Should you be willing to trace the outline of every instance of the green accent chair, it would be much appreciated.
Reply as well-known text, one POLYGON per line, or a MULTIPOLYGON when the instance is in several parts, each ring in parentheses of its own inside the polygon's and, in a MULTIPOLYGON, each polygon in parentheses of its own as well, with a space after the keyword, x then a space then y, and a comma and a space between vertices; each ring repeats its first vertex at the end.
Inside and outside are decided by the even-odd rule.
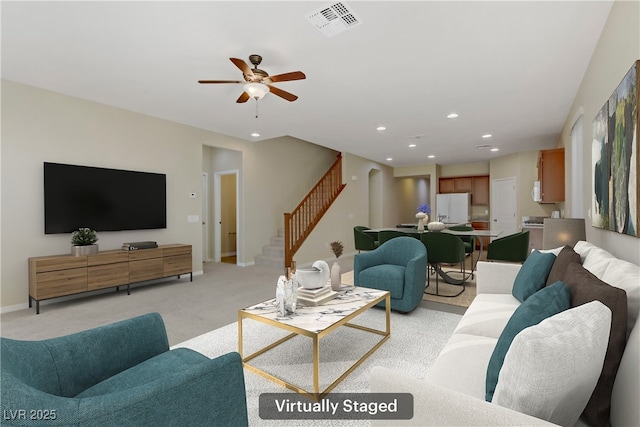
POLYGON ((248 426, 248 420, 242 360, 237 352, 228 353, 212 359, 190 349, 180 348, 170 350, 163 321, 158 312, 145 315, 65 336, 39 341, 21 341, 0 337, 2 398, 0 404, 4 425, 47 426, 248 426))
MULTIPOLYGON (((426 281, 427 252, 423 244, 417 239, 406 236, 402 236, 390 240, 381 245, 374 251, 356 254, 354 258, 354 285, 390 291, 391 309, 406 313, 416 308, 422 299, 426 281)), ((377 305, 385 307, 385 300, 377 305)))
POLYGON ((493 240, 488 246, 487 251, 487 260, 492 260, 514 262, 523 263, 529 254, 529 231, 528 230, 517 233, 493 240))
POLYGON ((378 233, 378 237, 379 245, 381 245, 387 241, 398 237, 408 237, 407 233, 401 232, 403 231, 391 230, 382 230, 378 233))
MULTIPOLYGON (((429 259, 429 263, 433 270, 436 277, 436 289, 435 293, 424 291, 428 294, 445 297, 455 297, 460 295, 465 289, 466 276, 465 259, 465 247, 461 239, 457 236, 451 234, 440 232, 429 232, 421 234, 420 239, 426 248, 429 259), (461 290, 454 294, 440 294, 439 289, 439 279, 440 275, 444 278, 446 282, 455 285, 461 285, 461 290), (442 269, 441 264, 457 264, 461 264, 462 279, 455 279, 442 269)), ((430 285, 430 273, 427 282, 427 289, 430 285)))
MULTIPOLYGON (((471 266, 474 266, 473 256, 475 249, 475 238, 472 236, 456 236, 461 239, 464 245, 465 253, 471 255, 471 266)), ((452 226, 447 229, 455 231, 474 231, 475 229, 471 226, 461 225, 456 226, 452 226)), ((472 268, 471 278, 475 277, 474 276, 472 268)))
POLYGON ((370 228, 363 226, 355 226, 353 230, 354 230, 354 239, 355 249, 359 251, 370 251, 375 249, 378 247, 378 243, 375 237, 373 235, 363 232, 366 230, 370 230, 370 228))

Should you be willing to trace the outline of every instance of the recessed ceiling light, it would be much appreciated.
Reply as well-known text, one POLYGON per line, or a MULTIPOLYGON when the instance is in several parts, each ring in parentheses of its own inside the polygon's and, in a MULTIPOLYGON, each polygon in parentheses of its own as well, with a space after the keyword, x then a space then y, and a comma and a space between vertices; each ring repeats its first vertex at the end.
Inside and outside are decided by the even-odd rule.
POLYGON ((416 146, 416 144, 411 144, 407 147, 411 148, 415 148, 416 146))
POLYGON ((490 134, 486 134, 482 135, 482 138, 487 139, 487 138, 491 138, 493 136, 490 134))
POLYGON ((428 158, 433 159, 431 158, 435 158, 435 155, 428 155, 428 158))
POLYGON ((460 116, 456 113, 451 113, 447 115, 447 118, 451 119, 459 117, 460 116))
POLYGON ((392 161, 394 159, 390 157, 389 157, 385 159, 388 161, 392 161))
POLYGON ((495 152, 499 151, 499 148, 495 147, 493 149, 492 147, 490 151, 495 152))
POLYGON ((382 131, 386 130, 386 127, 384 126, 379 126, 375 129, 378 131, 382 131))
POLYGON ((251 136, 254 137, 259 137, 260 135, 259 133, 255 132, 251 133, 251 136))

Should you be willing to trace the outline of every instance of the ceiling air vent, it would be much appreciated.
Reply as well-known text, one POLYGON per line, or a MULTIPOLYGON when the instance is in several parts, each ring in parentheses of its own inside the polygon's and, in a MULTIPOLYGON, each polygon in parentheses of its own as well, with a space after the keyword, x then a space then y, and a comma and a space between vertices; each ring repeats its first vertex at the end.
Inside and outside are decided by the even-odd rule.
POLYGON ((355 26, 359 25, 361 21, 345 3, 341 2, 331 3, 306 15, 307 19, 322 33, 327 37, 331 37, 355 26))

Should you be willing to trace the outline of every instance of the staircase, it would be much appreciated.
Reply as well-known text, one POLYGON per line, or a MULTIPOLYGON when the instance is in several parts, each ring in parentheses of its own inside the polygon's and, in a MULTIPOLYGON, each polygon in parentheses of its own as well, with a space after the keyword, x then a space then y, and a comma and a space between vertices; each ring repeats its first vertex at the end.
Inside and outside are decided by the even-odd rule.
POLYGON ((284 267, 284 228, 279 228, 276 236, 270 238, 270 244, 262 247, 262 254, 255 256, 254 259, 256 265, 270 266, 282 268, 284 267))
POLYGON ((290 213, 284 213, 284 229, 278 229, 277 236, 271 237, 269 245, 263 246, 261 255, 254 256, 255 265, 266 265, 284 268, 287 276, 294 265, 293 257, 297 251, 342 191, 346 185, 342 183, 342 157, 340 153, 334 163, 294 210, 290 213))

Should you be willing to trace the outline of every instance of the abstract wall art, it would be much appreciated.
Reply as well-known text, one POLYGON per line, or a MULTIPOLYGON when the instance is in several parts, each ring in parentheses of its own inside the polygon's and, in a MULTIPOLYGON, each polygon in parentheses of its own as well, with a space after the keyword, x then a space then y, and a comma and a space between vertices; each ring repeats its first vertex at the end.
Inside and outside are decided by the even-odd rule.
POLYGON ((638 153, 639 123, 638 99, 640 86, 637 81, 640 74, 640 60, 637 60, 626 74, 616 89, 593 120, 592 125, 592 226, 625 234, 640 237, 638 228, 640 221, 639 191, 640 187, 638 171, 640 160, 638 153))

